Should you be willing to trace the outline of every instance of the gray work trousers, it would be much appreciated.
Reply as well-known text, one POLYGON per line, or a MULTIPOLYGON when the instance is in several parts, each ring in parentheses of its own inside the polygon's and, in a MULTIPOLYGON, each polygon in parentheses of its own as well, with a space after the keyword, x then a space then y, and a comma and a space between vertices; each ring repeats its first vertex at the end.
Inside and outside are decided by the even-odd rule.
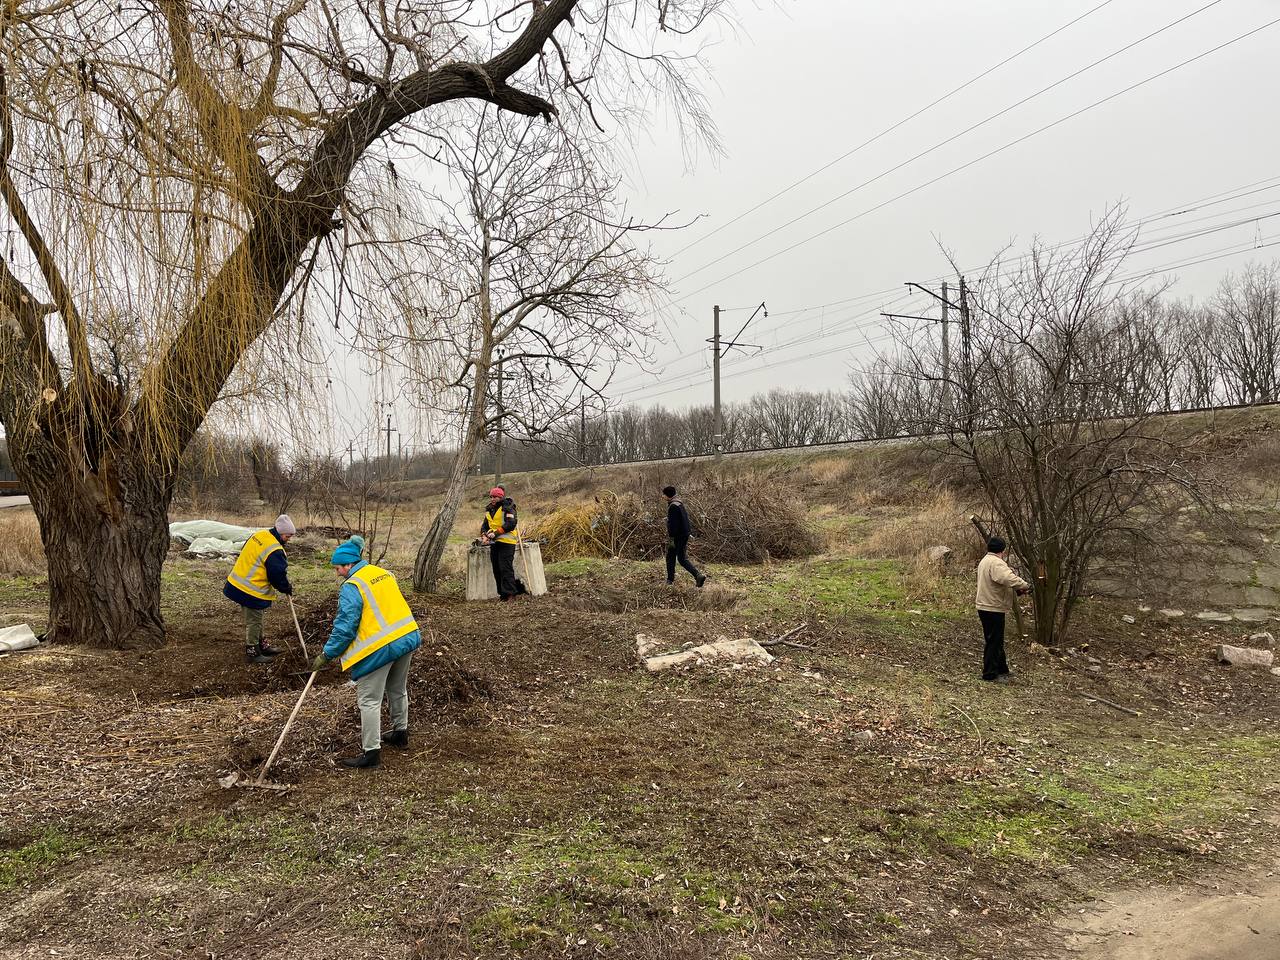
POLYGON ((381 749, 381 710, 384 696, 387 702, 393 730, 407 730, 409 718, 407 682, 412 655, 412 651, 356 680, 358 704, 361 718, 362 748, 367 751, 381 749))

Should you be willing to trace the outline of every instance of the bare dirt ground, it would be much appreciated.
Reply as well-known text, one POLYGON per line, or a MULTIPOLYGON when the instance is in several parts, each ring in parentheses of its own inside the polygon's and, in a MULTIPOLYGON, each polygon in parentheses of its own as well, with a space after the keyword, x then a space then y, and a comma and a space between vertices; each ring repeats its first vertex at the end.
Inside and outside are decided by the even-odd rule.
POLYGON ((1280 862, 1276 860, 1264 871, 1231 876, 1210 887, 1203 884, 1121 891, 1108 894, 1102 902, 1081 909, 1081 920, 1064 925, 1069 932, 1065 946, 1081 960, 1263 960, 1280 956, 1280 862))
MULTIPOLYGON (((335 673, 324 674, 271 776, 294 787, 284 795, 221 789, 218 776, 258 770, 306 678, 297 651, 264 668, 243 663, 235 608, 219 597, 223 568, 174 556, 166 568, 167 647, 124 655, 68 646, 0 661, 0 957, 367 957, 904 958, 935 960, 1064 957, 1072 950, 1129 950, 1126 922, 1157 946, 1169 908, 1256 928, 1259 945, 1273 930, 1245 914, 1214 913, 1191 884, 1275 859, 1275 830, 1263 813, 1276 803, 1280 679, 1214 665, 1213 642, 1238 638, 1229 626, 1121 619, 1131 608, 1089 603, 1079 645, 1053 657, 1011 640, 1015 685, 981 683, 967 577, 915 587, 902 563, 831 553, 804 562, 715 569, 708 590, 661 587, 656 566, 583 560, 552 566, 549 596, 507 604, 465 604, 455 592, 410 601, 428 638, 411 671, 413 745, 368 774, 335 765, 359 736, 353 693, 335 673), (781 648, 773 666, 647 675, 634 655, 638 631, 679 646, 725 635, 770 639, 803 622, 803 648, 781 648), (1083 920, 1070 904, 1135 888, 1166 890, 1161 900, 1125 900, 1119 910, 1083 920), (1084 699, 1087 692, 1136 709, 1137 718, 1084 699)), ((298 554, 296 576, 308 645, 326 636, 335 590, 320 555, 298 554)), ((40 580, 0 580, 0 617, 41 623, 40 580)), ((286 646, 293 632, 286 608, 268 614, 269 635, 286 646)), ((1275 893, 1265 875, 1242 886, 1261 900, 1275 893)), ((1095 951, 1090 960, 1164 955, 1095 951)))

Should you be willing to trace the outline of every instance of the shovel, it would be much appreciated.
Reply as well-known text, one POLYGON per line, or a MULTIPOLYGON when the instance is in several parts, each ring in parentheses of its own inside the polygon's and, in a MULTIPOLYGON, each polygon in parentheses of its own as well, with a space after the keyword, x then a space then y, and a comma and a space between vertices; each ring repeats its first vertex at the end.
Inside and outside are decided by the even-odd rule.
POLYGON ((292 789, 289 785, 266 782, 265 778, 298 714, 304 700, 311 687, 317 672, 312 671, 274 747, 256 779, 252 780, 242 777, 238 770, 219 780, 224 789, 236 786, 271 790, 282 792, 292 789))

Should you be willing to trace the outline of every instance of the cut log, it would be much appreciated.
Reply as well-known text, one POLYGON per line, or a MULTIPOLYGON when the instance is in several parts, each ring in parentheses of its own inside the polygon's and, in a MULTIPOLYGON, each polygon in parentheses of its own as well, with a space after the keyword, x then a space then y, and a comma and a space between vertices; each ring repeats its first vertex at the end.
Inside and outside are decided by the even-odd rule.
POLYGON ((1274 665, 1275 655, 1273 651, 1260 649, 1238 647, 1224 644, 1218 646, 1218 662, 1235 666, 1254 666, 1270 668, 1274 665))

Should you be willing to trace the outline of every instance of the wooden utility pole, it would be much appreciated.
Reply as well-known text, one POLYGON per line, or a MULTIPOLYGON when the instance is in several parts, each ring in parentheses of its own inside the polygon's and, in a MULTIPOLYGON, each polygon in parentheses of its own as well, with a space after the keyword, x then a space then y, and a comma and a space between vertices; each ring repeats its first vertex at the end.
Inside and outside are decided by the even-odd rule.
POLYGON ((719 466, 722 459, 723 435, 723 425, 721 411, 721 393, 720 370, 721 351, 720 328, 720 306, 715 304, 714 309, 713 334, 713 408, 713 448, 715 465, 719 466))
POLYGON ((722 413, 720 381, 721 358, 735 346, 760 350, 760 345, 738 343, 738 339, 756 315, 763 311, 765 317, 768 317, 766 304, 762 302, 751 314, 735 335, 727 343, 722 343, 720 331, 720 319, 721 309, 719 305, 714 306, 714 317, 713 336, 711 340, 713 351, 714 407, 713 440, 714 456, 716 465, 721 464, 724 441, 724 427, 722 413))
POLYGON ((587 461, 587 435, 585 405, 585 396, 580 400, 580 421, 579 444, 579 457, 580 463, 585 465, 587 461))
POLYGON ((942 336, 941 341, 943 376, 943 400, 944 412, 949 414, 951 407, 950 353, 949 346, 949 293, 948 284, 945 280, 942 284, 941 307, 941 316, 942 336))

